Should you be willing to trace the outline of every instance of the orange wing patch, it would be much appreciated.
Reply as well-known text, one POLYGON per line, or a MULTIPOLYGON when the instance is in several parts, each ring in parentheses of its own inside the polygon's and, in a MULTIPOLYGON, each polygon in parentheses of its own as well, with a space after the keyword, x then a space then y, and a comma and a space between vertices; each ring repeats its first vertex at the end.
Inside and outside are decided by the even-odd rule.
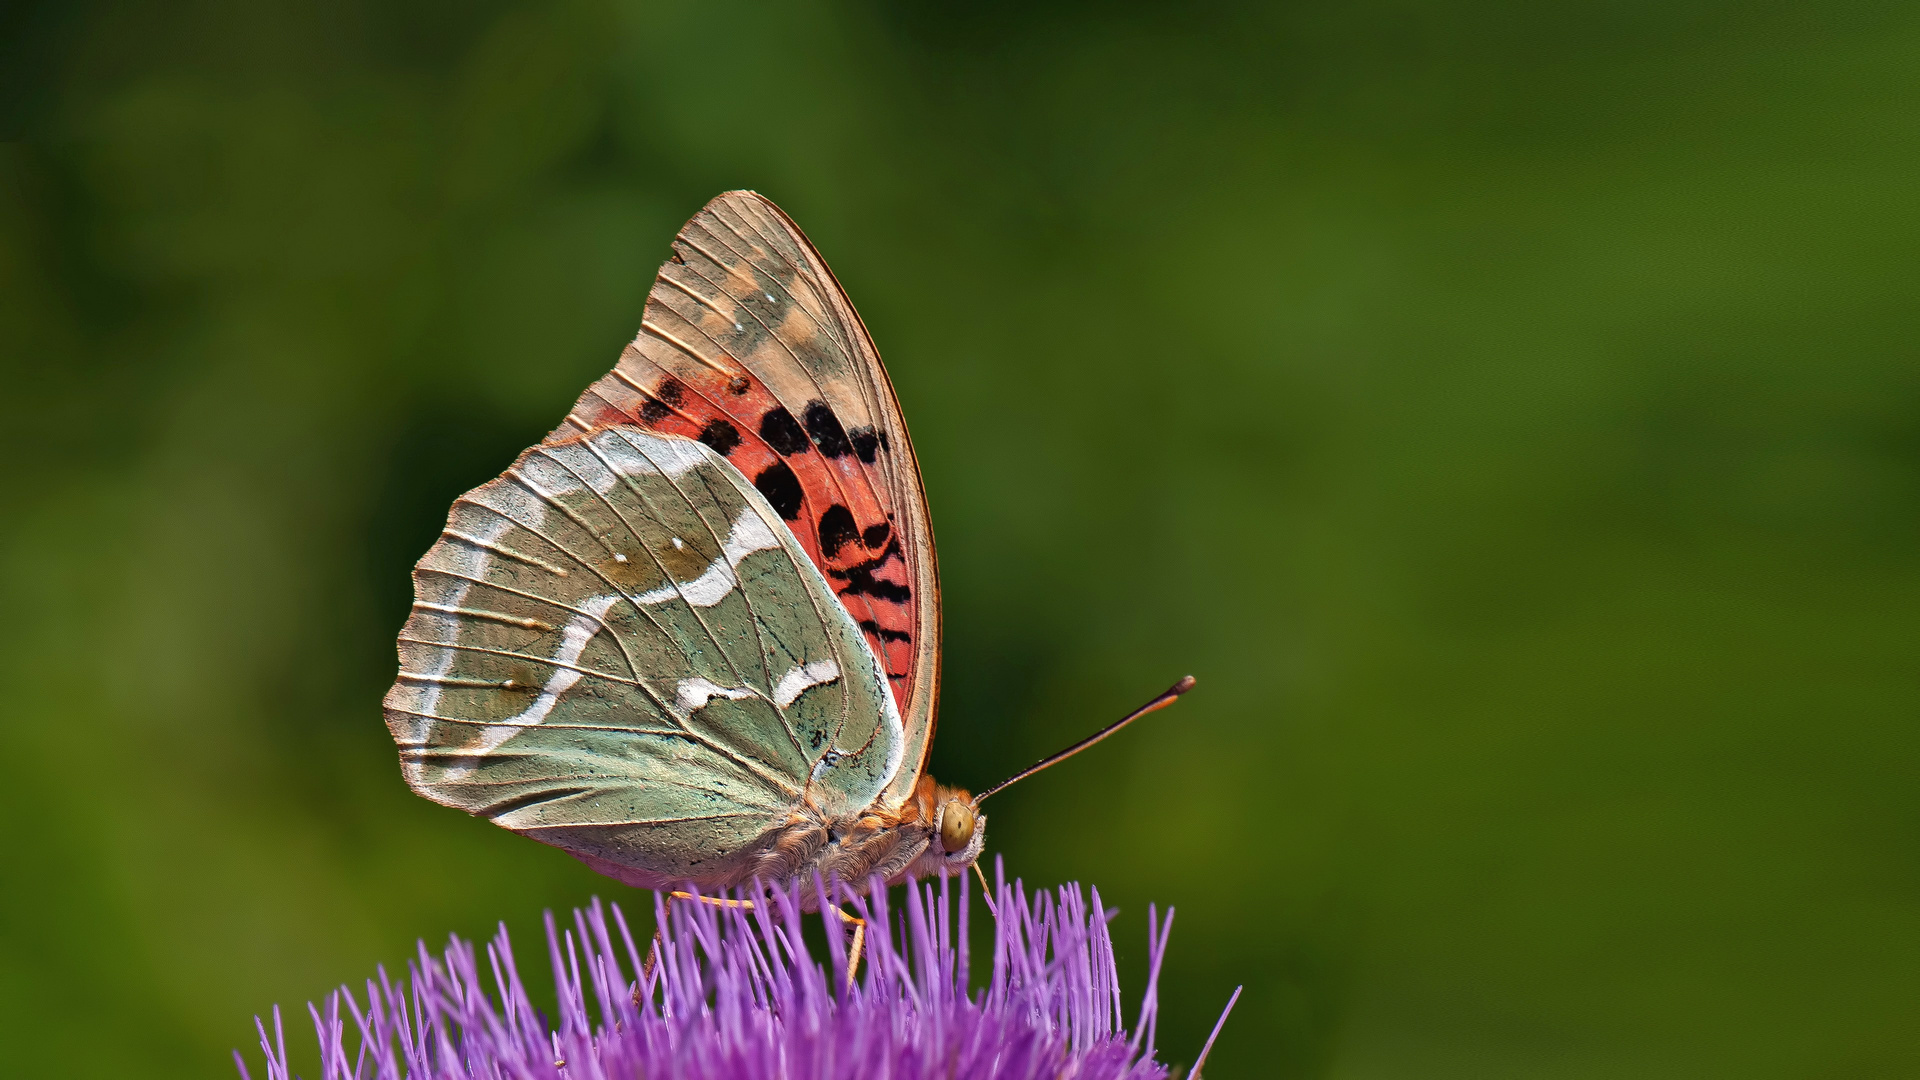
POLYGON ((797 419, 753 375, 708 373, 685 380, 660 371, 635 377, 633 372, 652 365, 638 349, 630 345, 612 374, 590 389, 571 413, 565 435, 625 423, 705 442, 748 477, 778 512, 866 634, 904 706, 911 696, 913 624, 912 592, 901 547, 888 513, 866 476, 864 457, 876 460, 888 441, 876 432, 847 432, 824 404, 797 419))
MULTIPOLYGON (((684 227, 648 298, 641 330, 612 371, 588 389, 549 442, 617 423, 702 441, 724 456, 766 497, 828 580, 880 658, 903 716, 919 692, 934 692, 922 649, 937 648, 936 629, 920 607, 938 598, 917 596, 917 583, 931 581, 931 550, 917 471, 878 359, 843 295, 787 219, 758 196, 739 192, 718 198, 684 227), (925 572, 916 575, 915 558, 930 560, 925 572)), ((930 710, 919 748, 932 736, 930 710)))

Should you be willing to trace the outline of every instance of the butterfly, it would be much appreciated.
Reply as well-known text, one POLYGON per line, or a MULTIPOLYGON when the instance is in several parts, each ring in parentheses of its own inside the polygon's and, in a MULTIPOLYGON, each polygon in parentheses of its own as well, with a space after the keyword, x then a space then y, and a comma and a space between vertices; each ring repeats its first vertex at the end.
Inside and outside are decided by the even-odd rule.
POLYGON ((898 402, 867 330, 819 253, 787 215, 755 192, 717 196, 681 229, 647 299, 640 331, 611 372, 587 388, 560 426, 495 479, 461 496, 413 575, 415 599, 398 641, 400 672, 383 705, 407 783, 418 793, 566 851, 605 875, 640 888, 718 890, 836 879, 849 887, 966 871, 985 845, 984 797, 1096 742, 1190 688, 1190 677, 1133 714, 976 797, 926 775, 940 680, 940 599, 934 546, 922 482, 898 402))

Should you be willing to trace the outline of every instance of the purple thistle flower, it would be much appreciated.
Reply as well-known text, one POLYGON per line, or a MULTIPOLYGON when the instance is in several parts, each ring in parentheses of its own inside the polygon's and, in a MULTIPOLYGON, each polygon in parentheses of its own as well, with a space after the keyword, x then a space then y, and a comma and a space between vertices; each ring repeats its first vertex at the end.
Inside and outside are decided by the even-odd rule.
MULTIPOLYGON (((504 926, 487 946, 484 972, 474 945, 454 937, 440 958, 420 946, 402 986, 381 970, 359 998, 345 986, 309 1011, 320 1041, 322 1080, 585 1080, 921 1078, 1076 1078, 1080 1080, 1165 1080, 1170 1070, 1153 1059, 1159 973, 1173 916, 1149 912, 1149 978, 1133 1032, 1125 1030, 1109 928, 1110 912, 1075 885, 1029 896, 1019 881, 998 887, 992 976, 983 991, 968 994, 967 881, 952 905, 947 882, 910 884, 904 913, 889 912, 885 889, 842 899, 869 923, 867 956, 856 984, 846 984, 847 938, 839 921, 828 917, 830 966, 814 961, 801 941, 801 891, 777 892, 751 909, 655 899, 660 936, 656 964, 647 965, 647 941, 636 942, 619 907, 594 901, 564 929, 547 916, 548 950, 560 999, 557 1026, 533 1008, 522 985, 504 926)), ((271 1032, 256 1018, 269 1080, 292 1080, 281 1016, 276 1006, 271 1032)), ((243 1080, 252 1080, 238 1051, 234 1054, 243 1080)))

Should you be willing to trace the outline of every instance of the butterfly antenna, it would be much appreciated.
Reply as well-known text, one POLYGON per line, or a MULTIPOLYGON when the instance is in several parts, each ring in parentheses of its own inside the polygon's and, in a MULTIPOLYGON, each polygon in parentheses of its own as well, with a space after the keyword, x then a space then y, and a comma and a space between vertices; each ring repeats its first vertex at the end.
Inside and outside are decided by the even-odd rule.
POLYGON ((1171 704, 1195 685, 1196 679, 1191 675, 1184 677, 1167 690, 1123 718, 1067 748, 1041 760, 1028 768, 995 785, 973 799, 973 805, 977 807, 984 800, 1015 783, 1073 756, 1107 738, 1138 719, 1171 704))

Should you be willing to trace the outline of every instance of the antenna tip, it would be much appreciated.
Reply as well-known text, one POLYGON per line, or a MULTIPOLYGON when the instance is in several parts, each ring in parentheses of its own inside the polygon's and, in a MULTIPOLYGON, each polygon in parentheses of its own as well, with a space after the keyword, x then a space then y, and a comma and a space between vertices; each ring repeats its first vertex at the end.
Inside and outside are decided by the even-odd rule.
POLYGON ((1177 696, 1186 693, 1196 685, 1196 680, 1194 676, 1188 675, 1182 678, 1171 687, 1169 693, 1177 696))

